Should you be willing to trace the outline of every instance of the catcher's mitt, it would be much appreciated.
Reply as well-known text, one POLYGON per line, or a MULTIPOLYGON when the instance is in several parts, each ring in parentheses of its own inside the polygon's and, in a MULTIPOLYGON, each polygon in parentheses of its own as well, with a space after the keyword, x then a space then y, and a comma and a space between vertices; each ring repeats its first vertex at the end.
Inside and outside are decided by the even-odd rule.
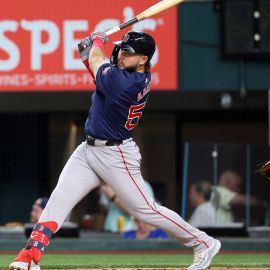
POLYGON ((270 159, 269 161, 261 165, 258 171, 261 175, 265 176, 269 179, 267 180, 270 180, 270 159))

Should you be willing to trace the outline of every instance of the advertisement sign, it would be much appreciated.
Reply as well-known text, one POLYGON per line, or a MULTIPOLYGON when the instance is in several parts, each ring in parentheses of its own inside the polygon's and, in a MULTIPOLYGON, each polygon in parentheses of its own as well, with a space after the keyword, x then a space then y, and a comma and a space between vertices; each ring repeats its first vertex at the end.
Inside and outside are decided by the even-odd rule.
MULTIPOLYGON (((92 31, 105 31, 130 19, 157 2, 153 0, 146 0, 142 1, 132 0, 127 1, 119 0, 104 1, 92 0, 73 1, 69 0, 29 0, 25 1, 17 0, 1 0, 0 33, 0 91, 87 91, 94 88, 91 78, 81 61, 77 49, 78 42, 92 31)), ((112 42, 120 40, 126 31, 130 30, 145 31, 152 35, 156 41, 157 49, 152 61, 152 90, 176 90, 178 85, 177 76, 177 41, 177 7, 173 7, 164 12, 143 21, 110 36, 105 48, 106 55, 109 59, 113 46, 112 42)))

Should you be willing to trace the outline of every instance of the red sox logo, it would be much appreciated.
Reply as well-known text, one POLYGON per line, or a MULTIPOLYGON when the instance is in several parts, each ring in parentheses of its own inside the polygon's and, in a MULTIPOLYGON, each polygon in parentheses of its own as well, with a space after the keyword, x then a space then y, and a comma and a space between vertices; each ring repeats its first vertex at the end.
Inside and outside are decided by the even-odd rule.
POLYGON ((129 39, 130 38, 129 34, 125 34, 123 38, 123 42, 125 42, 126 43, 129 39))

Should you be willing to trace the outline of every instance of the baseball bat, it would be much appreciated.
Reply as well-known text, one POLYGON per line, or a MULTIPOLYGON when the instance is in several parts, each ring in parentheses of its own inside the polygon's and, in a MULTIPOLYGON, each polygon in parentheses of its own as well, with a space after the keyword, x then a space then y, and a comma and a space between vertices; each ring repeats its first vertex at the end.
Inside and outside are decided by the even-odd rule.
POLYGON ((106 32, 107 36, 109 36, 133 24, 153 16, 166 10, 171 7, 176 5, 185 0, 163 0, 159 2, 150 7, 131 19, 107 31, 106 32))

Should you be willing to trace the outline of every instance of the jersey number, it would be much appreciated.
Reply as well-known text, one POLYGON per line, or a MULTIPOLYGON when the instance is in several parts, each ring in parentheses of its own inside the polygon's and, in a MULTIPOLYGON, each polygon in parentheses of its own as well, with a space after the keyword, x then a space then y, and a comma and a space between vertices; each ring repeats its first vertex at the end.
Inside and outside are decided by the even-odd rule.
POLYGON ((129 130, 131 130, 137 126, 140 118, 142 115, 142 111, 145 106, 146 102, 143 103, 138 105, 132 105, 129 110, 128 119, 125 124, 125 128, 129 130))

